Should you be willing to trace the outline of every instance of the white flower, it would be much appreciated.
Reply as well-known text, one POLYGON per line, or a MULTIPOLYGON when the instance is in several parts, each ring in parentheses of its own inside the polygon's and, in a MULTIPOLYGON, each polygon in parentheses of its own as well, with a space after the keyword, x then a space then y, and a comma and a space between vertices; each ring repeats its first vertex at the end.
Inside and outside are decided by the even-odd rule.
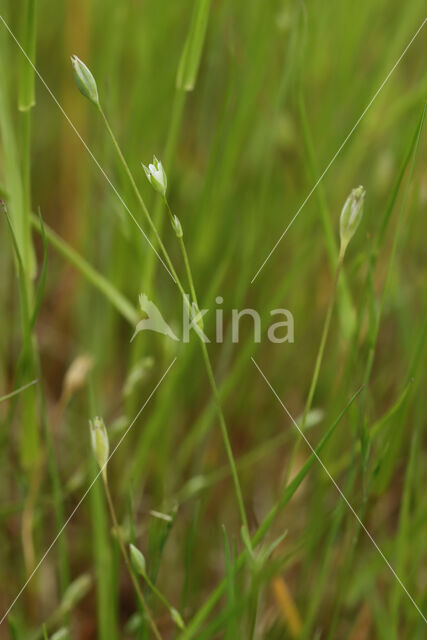
POLYGON ((166 194, 167 184, 167 177, 161 162, 153 155, 153 162, 147 168, 143 163, 143 167, 147 178, 155 190, 159 192, 164 198, 166 194))

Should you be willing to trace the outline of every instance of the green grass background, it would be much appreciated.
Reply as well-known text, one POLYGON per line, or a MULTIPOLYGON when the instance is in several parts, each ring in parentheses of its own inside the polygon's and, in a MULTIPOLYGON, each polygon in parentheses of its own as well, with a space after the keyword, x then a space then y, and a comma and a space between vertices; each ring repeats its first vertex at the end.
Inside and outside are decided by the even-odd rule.
MULTIPOLYGON (((333 281, 338 249, 339 213, 350 190, 361 183, 367 191, 363 220, 347 252, 314 403, 324 416, 306 432, 315 447, 363 383, 363 390, 341 420, 320 456, 421 609, 426 610, 426 460, 425 437, 426 242, 427 164, 422 122, 427 86, 425 59, 427 32, 424 27, 253 284, 254 275, 425 18, 425 3, 375 0, 317 2, 237 0, 212 0, 199 72, 193 92, 175 88, 178 65, 191 22, 194 1, 37 0, 35 46, 37 68, 127 204, 148 234, 137 202, 94 107, 75 89, 69 56, 76 53, 94 73, 104 109, 180 274, 184 265, 160 199, 148 185, 141 167, 156 154, 167 166, 169 202, 182 223, 201 307, 213 309, 205 316, 206 333, 214 338, 216 295, 224 298, 225 343, 209 346, 238 468, 252 534, 281 500, 286 476, 300 470, 311 454, 303 442, 289 470, 296 429, 250 360, 253 355, 294 418, 303 412, 333 281), (271 345, 266 338, 270 308, 287 307, 295 318, 295 344, 271 345), (231 344, 231 309, 251 307, 263 314, 263 342, 254 344, 250 322, 242 323, 240 344, 231 344)), ((130 344, 138 311, 138 293, 146 292, 176 331, 181 327, 182 307, 177 289, 41 83, 35 78, 35 105, 28 111, 34 78, 16 44, 0 22, 0 196, 6 204, 22 260, 18 261, 5 215, 0 222, 0 396, 37 377, 39 384, 0 404, 0 616, 5 611, 96 473, 89 441, 88 419, 96 412, 105 417, 113 447, 176 355, 178 360, 109 464, 110 482, 123 532, 143 550, 152 579, 189 624, 187 638, 424 638, 425 623, 316 461, 294 496, 275 517, 261 548, 288 532, 268 558, 233 567, 242 545, 238 510, 208 382, 195 338, 188 346, 151 334, 141 334, 130 344), (61 405, 65 374, 75 356, 90 353, 95 364, 81 389, 61 405), (273 588, 278 579, 286 584, 302 625, 296 633, 273 588), (30 233, 30 214, 40 207, 48 238, 44 247, 37 218, 30 233), (202 608, 225 576, 225 590, 204 617, 202 608), (22 540, 28 515, 34 559, 22 540), (152 509, 172 516, 170 524, 149 513, 152 509), (34 328, 26 317, 36 305, 34 328)), ((74 638, 149 638, 149 630, 134 614, 138 610, 109 522, 101 484, 97 483, 1 627, 0 638, 38 638, 45 621, 51 633, 64 624, 74 638), (68 613, 57 612, 68 583, 85 572, 94 578, 90 589, 68 613)), ((0 13, 29 52, 31 0, 0 0, 0 13)), ((147 591, 150 606, 165 638, 180 637, 162 603, 147 591)))

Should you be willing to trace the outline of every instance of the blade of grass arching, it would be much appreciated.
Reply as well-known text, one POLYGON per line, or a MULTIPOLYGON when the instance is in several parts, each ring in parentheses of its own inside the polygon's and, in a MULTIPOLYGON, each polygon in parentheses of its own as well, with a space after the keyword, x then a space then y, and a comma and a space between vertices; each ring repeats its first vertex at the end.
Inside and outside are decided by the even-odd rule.
MULTIPOLYGON (((118 588, 117 580, 118 580, 116 564, 113 551, 110 544, 109 523, 102 482, 95 482, 89 496, 89 502, 92 528, 93 532, 92 547, 95 569, 96 593, 96 600, 97 604, 96 611, 98 627, 97 631, 99 640, 114 640, 118 639, 117 612, 118 588)), ((88 392, 88 402, 91 415, 97 415, 93 386, 90 378, 88 392)), ((98 474, 98 468, 94 457, 90 455, 90 475, 92 481, 98 474)))
MULTIPOLYGON (((388 419, 394 415, 400 408, 404 409, 408 407, 408 399, 409 393, 414 393, 414 384, 411 380, 417 375, 417 371, 423 361, 422 355, 427 335, 427 319, 426 317, 420 337, 417 341, 414 350, 414 356, 409 368, 406 380, 406 385, 403 392, 396 402, 386 414, 371 428, 372 438, 380 432, 387 424, 388 419)), ((336 621, 341 603, 342 594, 346 592, 345 585, 345 576, 351 576, 350 570, 359 531, 356 535, 352 534, 353 543, 349 552, 346 558, 345 566, 338 581, 336 606, 336 610, 333 612, 329 638, 333 639, 336 621)), ((382 475, 384 468, 389 474, 391 473, 388 467, 388 459, 390 456, 390 446, 386 451, 386 457, 384 462, 380 461, 381 463, 379 472, 375 471, 375 475, 370 484, 370 491, 380 495, 384 491, 382 475)), ((348 464, 352 464, 349 461, 341 460, 337 466, 331 465, 331 474, 336 473, 348 464)), ((406 422, 405 414, 401 415, 398 414, 396 424, 405 426, 406 422)), ((357 442, 356 451, 360 451, 360 442, 357 442)), ((387 621, 390 622, 390 616, 387 621)))
POLYGON ((418 136, 419 123, 416 124, 412 138, 405 155, 401 163, 399 171, 390 190, 390 194, 383 214, 380 222, 378 232, 372 243, 372 247, 369 253, 367 275, 365 283, 363 287, 361 300, 356 321, 357 331, 353 337, 352 346, 347 359, 346 369, 341 379, 341 385, 336 395, 340 398, 340 389, 345 390, 352 381, 356 357, 359 350, 359 346, 363 338, 364 314, 367 309, 371 319, 373 317, 376 307, 372 302, 373 280, 373 272, 378 260, 386 231, 399 194, 400 188, 415 146, 418 136))
POLYGON ((388 423, 391 418, 395 416, 394 422, 390 424, 391 438, 388 443, 387 450, 387 454, 382 463, 373 481, 372 490, 381 495, 386 489, 392 477, 398 455, 401 449, 401 445, 402 437, 407 420, 407 415, 411 405, 410 400, 415 393, 416 388, 420 386, 419 375, 422 371, 422 367, 427 335, 427 316, 426 314, 420 336, 415 345, 412 359, 407 376, 407 392, 396 407, 396 411, 391 412, 389 416, 385 415, 386 421, 384 424, 381 419, 378 424, 374 425, 376 433, 381 428, 388 423))
MULTIPOLYGON (((338 263, 338 247, 331 221, 331 213, 327 204, 326 197, 322 183, 319 183, 315 191, 315 196, 317 201, 324 233, 326 248, 331 268, 335 270, 338 263)), ((345 273, 345 269, 342 270, 338 286, 339 295, 338 298, 338 306, 342 330, 347 339, 352 335, 355 329, 355 313, 345 273)), ((311 180, 316 183, 318 179, 319 173, 314 147, 313 141, 307 116, 302 88, 300 89, 298 97, 298 107, 301 123, 301 127, 306 150, 307 160, 311 180)))
MULTIPOLYGON (((336 419, 332 424, 315 449, 315 453, 311 454, 300 470, 292 480, 287 485, 276 503, 272 508, 252 538, 252 542, 254 550, 264 538, 270 529, 276 518, 279 512, 283 510, 291 499, 317 459, 315 454, 319 455, 332 436, 341 420, 360 393, 360 388, 352 397, 336 419)), ((187 640, 193 638, 225 592, 226 583, 224 579, 215 589, 193 618, 189 623, 185 631, 179 636, 179 640, 187 640)), ((243 551, 237 559, 234 568, 235 573, 245 565, 247 551, 243 551)))
MULTIPOLYGON (((396 572, 400 575, 405 575, 405 571, 410 545, 409 531, 410 513, 410 504, 414 489, 415 469, 416 460, 419 453, 419 436, 418 431, 413 431, 408 464, 407 465, 403 489, 399 519, 398 531, 396 536, 395 549, 395 564, 396 572)), ((390 607, 390 613, 392 621, 392 625, 395 630, 399 630, 399 615, 403 593, 400 585, 396 582, 392 591, 390 607)))
MULTIPOLYGON (((411 381, 406 385, 401 393, 392 405, 370 428, 370 438, 373 443, 375 438, 384 430, 391 419, 399 410, 403 405, 407 397, 412 385, 411 381)), ((343 455, 330 464, 330 468, 329 466, 332 475, 339 474, 343 469, 347 467, 352 456, 353 451, 343 453, 343 455)), ((361 449, 360 439, 358 440, 355 446, 354 453, 360 454, 361 449)), ((373 488, 375 492, 375 485, 373 485, 373 488)))
MULTIPOLYGON (((367 386, 370 380, 375 355, 382 314, 397 251, 397 247, 407 203, 410 188, 412 181, 413 172, 426 111, 425 103, 417 128, 417 136, 412 155, 412 159, 394 234, 392 247, 386 271, 385 280, 378 307, 371 327, 368 333, 369 348, 363 375, 363 382, 365 386, 365 390, 361 397, 359 410, 358 425, 362 452, 362 468, 364 480, 362 503, 359 515, 360 521, 363 522, 368 500, 368 484, 367 479, 369 444, 369 433, 365 415, 367 399, 367 386), (362 451, 365 446, 365 455, 362 451)), ((361 530, 360 524, 356 521, 354 534, 352 537, 351 546, 346 557, 339 581, 338 594, 332 615, 329 629, 328 640, 333 640, 339 615, 343 602, 343 597, 346 592, 346 586, 351 577, 351 570, 361 530)), ((391 445, 397 440, 397 435, 393 434, 391 445)))
MULTIPOLYGON (((217 611, 212 619, 197 635, 197 640, 210 640, 223 637, 222 631, 235 620, 237 621, 238 631, 237 635, 233 636, 233 640, 236 638, 245 638, 245 640, 249 637, 240 622, 244 615, 251 611, 252 604, 251 591, 245 592, 240 591, 234 602, 233 607, 227 606, 217 611)), ((255 586, 259 591, 267 584, 272 582, 286 562, 287 558, 282 560, 274 561, 269 564, 265 564, 257 573, 255 586)), ((284 636, 282 630, 282 636, 273 636, 288 639, 289 635, 284 636)), ((267 637, 264 633, 261 637, 267 637)))
MULTIPOLYGON (((322 554, 320 570, 318 575, 313 583, 313 587, 308 605, 308 609, 305 614, 303 624, 300 640, 307 640, 313 636, 313 629, 325 591, 326 582, 333 571, 331 566, 335 559, 335 549, 334 545, 337 539, 344 517, 347 512, 346 506, 343 500, 340 500, 330 528, 327 539, 322 549, 322 554)), ((349 472, 343 491, 345 495, 350 495, 356 476, 356 465, 348 464, 349 472)), ((336 474, 331 471, 332 476, 336 474)), ((309 566, 308 571, 311 573, 309 566)))
POLYGON ((399 190, 411 158, 418 141, 420 133, 420 123, 419 121, 413 133, 413 135, 405 156, 402 161, 398 175, 392 187, 380 224, 378 232, 376 236, 375 245, 375 257, 377 257, 383 242, 384 238, 397 197, 399 190))
MULTIPOLYGON (((390 257, 388 262, 383 290, 380 298, 378 311, 377 311, 368 336, 370 346, 364 374, 363 383, 368 386, 370 380, 379 332, 382 314, 384 307, 385 300, 388 290, 397 251, 398 242, 400 238, 402 226, 414 170, 415 163, 424 122, 427 104, 425 103, 418 123, 416 140, 413 147, 411 164, 395 231, 393 241, 390 257)), ((363 450, 363 442, 367 435, 365 434, 366 428, 364 424, 367 393, 367 388, 361 398, 360 417, 360 426, 362 450, 363 450)), ((367 460, 365 460, 365 469, 366 471, 367 460)))
MULTIPOLYGON (((191 477, 179 490, 174 498, 180 503, 193 499, 195 495, 216 485, 229 476, 229 471, 228 467, 224 466, 211 472, 191 477)), ((247 453, 237 458, 236 464, 239 471, 246 470, 257 463, 261 462, 270 455, 276 452, 281 445, 284 445, 289 438, 289 432, 282 432, 277 435, 267 440, 265 440, 257 446, 253 448, 247 453)))
MULTIPOLYGON (((139 314, 136 308, 103 276, 97 271, 77 252, 72 248, 49 227, 45 223, 43 226, 46 237, 49 243, 91 283, 117 310, 134 328, 139 319, 139 314)), ((32 215, 31 222, 35 229, 41 233, 40 221, 36 216, 32 215)))

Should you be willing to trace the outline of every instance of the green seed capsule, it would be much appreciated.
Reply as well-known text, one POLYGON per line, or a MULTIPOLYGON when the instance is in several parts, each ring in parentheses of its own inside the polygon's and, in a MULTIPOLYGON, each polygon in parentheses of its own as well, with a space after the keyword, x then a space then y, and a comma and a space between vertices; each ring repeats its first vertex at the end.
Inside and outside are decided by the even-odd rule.
POLYGON ((74 54, 71 58, 74 76, 77 87, 81 93, 93 103, 99 107, 99 99, 96 81, 87 66, 74 54))

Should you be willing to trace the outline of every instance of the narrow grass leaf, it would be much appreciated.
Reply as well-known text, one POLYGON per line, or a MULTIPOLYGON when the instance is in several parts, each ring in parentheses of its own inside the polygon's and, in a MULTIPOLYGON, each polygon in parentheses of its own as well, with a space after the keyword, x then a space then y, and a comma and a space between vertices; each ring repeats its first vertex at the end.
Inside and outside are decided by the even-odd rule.
POLYGON ((185 43, 178 69, 176 83, 177 88, 186 91, 192 91, 195 85, 207 29, 211 0, 196 0, 194 7, 190 30, 185 43))
MULTIPOLYGON (((33 67, 24 56, 21 56, 20 85, 19 83, 19 111, 27 111, 35 105, 35 73, 33 67)), ((23 36, 22 40, 23 46, 28 56, 33 64, 35 63, 36 39, 36 0, 26 0, 24 10, 22 14, 23 24, 23 36)))

